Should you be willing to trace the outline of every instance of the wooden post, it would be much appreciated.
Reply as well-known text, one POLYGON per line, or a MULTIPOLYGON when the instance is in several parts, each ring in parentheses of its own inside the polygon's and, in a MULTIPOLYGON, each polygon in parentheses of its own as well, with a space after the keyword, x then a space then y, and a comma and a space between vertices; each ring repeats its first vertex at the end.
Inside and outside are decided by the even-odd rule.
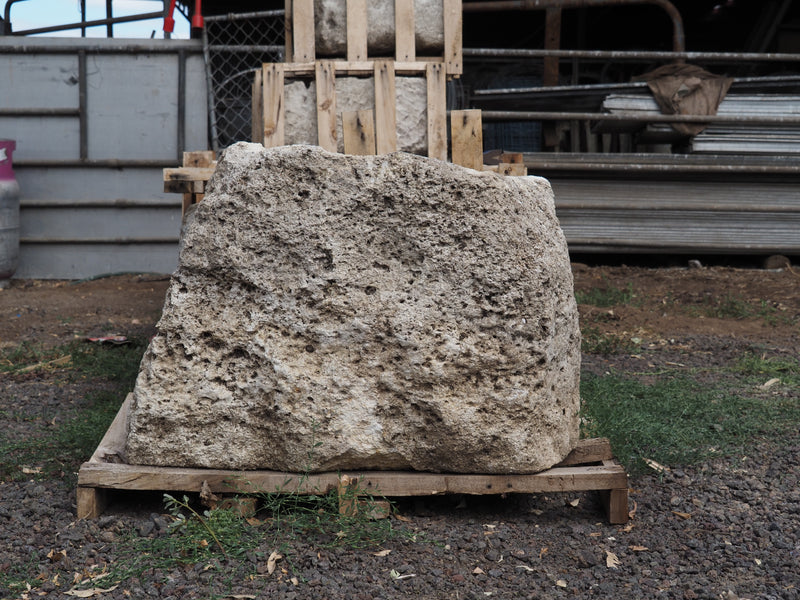
POLYGON ((395 57, 397 61, 416 61, 415 46, 415 29, 414 0, 395 0, 395 40, 396 44, 395 57))
POLYGON ((446 64, 446 74, 459 76, 463 71, 462 34, 462 0, 443 0, 444 32, 444 60, 446 64))
MULTIPOLYGON (((561 8, 547 8, 545 18, 545 50, 558 50, 560 46, 561 18, 561 8)), ((559 84, 559 58, 555 57, 545 57, 543 63, 543 86, 554 86, 559 84)), ((559 144, 559 132, 557 124, 553 122, 544 123, 543 132, 544 146, 547 148, 553 148, 559 144)))
POLYGON ((343 112, 342 117, 344 150, 345 154, 358 155, 372 155, 376 154, 374 119, 374 111, 370 110, 361 110, 363 111, 343 112))
POLYGON ((368 55, 367 38, 367 7, 366 0, 347 0, 346 4, 347 18, 347 58, 348 62, 362 61, 366 60, 368 55))
POLYGON ((315 66, 316 76, 316 97, 317 115, 318 145, 324 149, 334 153, 338 151, 336 124, 335 73, 333 61, 317 61, 315 66))
POLYGON ((386 60, 376 60, 374 65, 376 149, 378 154, 386 154, 397 151, 396 112, 395 74, 394 61, 386 60))
POLYGON ((282 63, 269 63, 263 65, 263 111, 262 115, 263 133, 263 146, 271 147, 284 145, 284 125, 285 121, 284 114, 284 67, 282 63))
POLYGON ((263 122, 263 104, 264 100, 263 93, 263 69, 259 69, 255 72, 252 90, 251 115, 251 141, 259 143, 263 143, 263 133, 264 129, 263 122))
POLYGON ((447 135, 446 112, 446 77, 443 63, 429 63, 426 67, 427 101, 427 126, 428 156, 443 161, 447 161, 447 135))
POLYGON ((293 29, 294 25, 293 18, 293 0, 285 0, 285 6, 284 4, 285 14, 284 20, 285 24, 285 37, 284 62, 289 63, 294 62, 294 41, 293 29))
POLYGON ((345 516, 356 516, 358 509, 358 503, 357 498, 359 482, 357 478, 353 478, 346 475, 341 475, 339 479, 337 490, 339 505, 339 514, 345 516))
POLYGON ((452 162, 459 165, 481 171, 483 170, 483 150, 481 110, 469 109, 471 110, 455 110, 451 112, 452 162))
POLYGON ((107 504, 107 490, 100 488, 82 487, 78 486, 76 491, 77 515, 77 519, 93 519, 99 517, 103 512, 107 504))
POLYGON ((309 62, 315 60, 315 45, 314 0, 292 0, 293 6, 293 62, 309 62))
POLYGON ((508 176, 526 176, 527 172, 522 153, 504 153, 500 155, 498 167, 498 173, 508 176))

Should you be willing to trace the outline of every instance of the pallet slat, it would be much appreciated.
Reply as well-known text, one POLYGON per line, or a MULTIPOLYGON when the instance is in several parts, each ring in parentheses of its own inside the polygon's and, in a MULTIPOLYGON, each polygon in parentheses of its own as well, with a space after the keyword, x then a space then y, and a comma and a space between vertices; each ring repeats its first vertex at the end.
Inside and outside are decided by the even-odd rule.
POLYGON ((447 161, 446 86, 446 80, 444 68, 441 63, 432 63, 427 65, 426 72, 427 100, 427 122, 428 156, 443 161, 447 161))
POLYGON ((363 61, 367 59, 368 52, 367 45, 367 7, 366 0, 347 0, 346 4, 347 18, 347 61, 363 61))
POLYGON ((378 154, 385 154, 397 151, 396 110, 395 72, 393 61, 382 60, 374 62, 375 108, 375 120, 376 150, 378 154))
POLYGON ((316 101, 317 113, 318 145, 324 149, 336 153, 338 149, 337 139, 336 114, 335 71, 331 61, 318 61, 316 67, 316 101))
POLYGON ((461 75, 463 71, 463 51, 462 20, 463 16, 462 9, 462 0, 444 0, 443 10, 444 14, 444 59, 447 73, 451 75, 461 75))
POLYGON ((347 111, 342 113, 343 135, 344 150, 345 154, 356 155, 373 155, 376 153, 374 120, 374 111, 370 110, 363 110, 359 111, 347 111))
POLYGON ((416 56, 415 41, 415 27, 414 0, 395 0, 395 59, 398 61, 414 61, 416 56))
POLYGON ((311 61, 315 60, 315 34, 314 11, 314 0, 292 0, 293 44, 293 60, 298 62, 311 61))
POLYGON ((269 63, 263 65, 262 72, 263 90, 263 111, 262 115, 263 133, 263 146, 268 147, 280 146, 284 144, 285 134, 284 79, 284 66, 280 63, 269 63))
POLYGON ((481 110, 470 109, 466 110, 451 111, 452 162, 459 165, 479 171, 483 171, 483 150, 481 110))

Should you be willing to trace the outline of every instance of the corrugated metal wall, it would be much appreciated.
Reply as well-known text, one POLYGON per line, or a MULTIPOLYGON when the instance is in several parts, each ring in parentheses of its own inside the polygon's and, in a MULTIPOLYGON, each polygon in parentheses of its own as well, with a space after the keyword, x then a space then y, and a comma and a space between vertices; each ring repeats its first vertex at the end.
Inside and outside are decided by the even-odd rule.
POLYGON ((208 148, 206 87, 201 43, 197 41, 36 38, 0 38, 0 133, 0 137, 16 139, 15 172, 21 188, 20 262, 16 278, 79 278, 120 271, 171 272, 177 264, 177 246, 181 219, 180 196, 163 193, 162 168, 180 165, 183 150, 202 150, 208 148))

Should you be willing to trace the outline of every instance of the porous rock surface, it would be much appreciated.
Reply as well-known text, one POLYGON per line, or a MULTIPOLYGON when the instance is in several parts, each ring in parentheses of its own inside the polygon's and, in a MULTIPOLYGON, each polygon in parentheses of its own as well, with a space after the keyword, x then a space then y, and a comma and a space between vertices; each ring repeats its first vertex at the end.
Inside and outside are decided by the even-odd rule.
MULTIPOLYGON (((314 0, 315 20, 315 49, 317 56, 343 56, 346 52, 346 41, 347 21, 346 0, 314 0)), ((414 21, 416 54, 421 55, 441 55, 443 51, 444 35, 443 0, 414 0, 414 21)), ((367 1, 367 47, 369 55, 393 55, 395 47, 395 13, 393 0, 367 1)))
POLYGON ((367 157, 343 156, 305 145, 264 150, 260 145, 240 143, 226 150, 185 234, 179 266, 172 279, 157 334, 145 355, 133 395, 126 456, 130 464, 300 471, 367 469, 402 469, 470 473, 519 473, 540 471, 562 460, 578 438, 580 336, 569 261, 548 181, 533 177, 501 177, 406 153, 367 157))
MULTIPOLYGON (((418 154, 427 154, 427 95, 426 80, 421 77, 397 77, 395 81, 397 148, 402 151, 418 154)), ((318 139, 317 126, 316 83, 312 82, 294 81, 285 85, 285 132, 287 144, 316 144, 318 139)), ((338 151, 344 152, 342 125, 342 112, 375 109, 374 78, 336 77, 336 107, 338 151)))

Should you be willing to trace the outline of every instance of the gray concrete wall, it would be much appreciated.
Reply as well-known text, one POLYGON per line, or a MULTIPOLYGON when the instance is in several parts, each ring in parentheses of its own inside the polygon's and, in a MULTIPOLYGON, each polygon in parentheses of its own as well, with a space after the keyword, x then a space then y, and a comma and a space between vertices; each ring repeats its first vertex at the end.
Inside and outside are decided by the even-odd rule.
POLYGON ((13 162, 21 190, 20 235, 21 239, 18 278, 79 278, 120 271, 172 272, 177 263, 177 244, 180 228, 181 196, 163 193, 162 168, 180 165, 182 151, 208 149, 206 86, 201 44, 196 41, 0 37, 0 137, 18 140, 13 162))

